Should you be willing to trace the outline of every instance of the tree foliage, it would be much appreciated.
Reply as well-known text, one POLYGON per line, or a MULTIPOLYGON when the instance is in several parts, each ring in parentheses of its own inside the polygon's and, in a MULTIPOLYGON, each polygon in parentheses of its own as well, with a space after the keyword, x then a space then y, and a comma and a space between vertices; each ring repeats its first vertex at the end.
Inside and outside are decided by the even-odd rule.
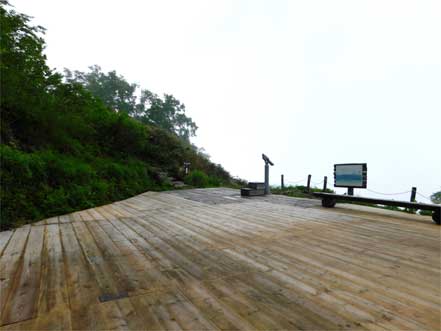
MULTIPOLYGON (((2 119, 1 124, 1 135, 3 140, 9 141, 14 138, 12 131, 18 132, 35 123, 36 119, 51 102, 49 93, 60 80, 59 75, 54 75, 46 64, 46 58, 43 53, 44 41, 41 36, 45 32, 41 26, 32 26, 28 25, 30 18, 26 15, 17 13, 14 9, 7 10, 8 3, 3 0, 0 4, 0 18, 1 22, 0 37, 0 70, 1 94, 0 103, 2 119), (27 110, 32 107, 32 112, 27 110)), ((31 135, 28 140, 32 139, 31 135)))
MULTIPOLYGON (((172 133, 180 124, 161 123, 160 109, 178 108, 183 106, 171 96, 162 99, 152 94, 146 98, 154 104, 149 120, 138 114, 140 121, 133 118, 141 107, 140 102, 133 99, 134 85, 128 84, 114 72, 104 76, 118 87, 111 87, 117 94, 108 99, 97 95, 103 78, 98 68, 91 72, 96 76, 89 87, 76 79, 62 79, 61 75, 52 72, 46 64, 44 49, 43 28, 30 25, 28 16, 15 12, 6 1, 0 0, 0 11, 1 27, 0 31, 1 123, 1 138, 0 153, 1 157, 0 180, 1 215, 0 224, 2 229, 28 222, 129 197, 147 190, 161 190, 169 187, 161 175, 164 171, 178 179, 184 179, 182 166, 184 161, 191 162, 193 169, 198 169, 211 178, 210 183, 230 183, 230 175, 219 165, 213 164, 179 136, 185 135, 172 133)), ((167 110, 176 116, 183 112, 183 108, 179 111, 167 110)), ((144 109, 148 113, 152 106, 144 109)))
POLYGON ((123 77, 118 75, 115 71, 108 72, 107 74, 103 73, 98 65, 90 66, 90 71, 86 73, 78 71, 72 72, 68 69, 65 69, 65 77, 68 82, 73 82, 80 83, 96 97, 102 100, 106 106, 113 110, 123 112, 130 115, 134 114, 136 106, 136 97, 135 93, 138 86, 135 84, 129 84, 123 77))
POLYGON ((174 134, 187 141, 196 134, 197 127, 190 117, 185 114, 186 110, 185 105, 175 98, 173 95, 165 94, 162 98, 156 94, 146 89, 141 89, 139 98, 137 94, 139 87, 137 84, 127 82, 125 78, 114 71, 104 73, 98 65, 89 67, 90 71, 86 72, 75 71, 74 73, 65 68, 65 77, 68 82, 73 82, 81 84, 95 96, 103 101, 105 105, 111 109, 119 112, 123 112, 135 118, 143 123, 154 125, 164 129, 174 134))
POLYGON ((431 201, 436 204, 441 204, 441 191, 440 191, 433 193, 430 197, 431 201))

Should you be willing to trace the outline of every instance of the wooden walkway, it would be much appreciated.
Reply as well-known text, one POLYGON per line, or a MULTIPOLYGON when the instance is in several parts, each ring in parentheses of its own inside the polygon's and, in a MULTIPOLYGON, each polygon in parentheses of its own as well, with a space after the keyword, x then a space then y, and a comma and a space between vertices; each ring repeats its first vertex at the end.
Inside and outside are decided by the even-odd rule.
POLYGON ((288 198, 279 196, 240 198, 238 191, 226 189, 208 189, 158 193, 150 192, 117 203, 49 219, 10 231, 0 232, 1 330, 90 330, 94 329, 211 330, 441 330, 440 228, 427 217, 361 207, 338 205, 333 210, 321 208, 318 201, 288 198))

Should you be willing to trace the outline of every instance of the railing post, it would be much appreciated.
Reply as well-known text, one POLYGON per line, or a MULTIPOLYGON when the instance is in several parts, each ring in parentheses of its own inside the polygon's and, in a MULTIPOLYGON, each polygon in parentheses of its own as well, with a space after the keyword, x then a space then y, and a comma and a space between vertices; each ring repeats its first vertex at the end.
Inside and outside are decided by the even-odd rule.
POLYGON ((309 173, 308 177, 307 186, 307 193, 310 193, 310 186, 311 180, 311 176, 309 173))
POLYGON ((281 178, 281 189, 284 190, 284 176, 282 173, 281 178))
POLYGON ((323 191, 326 191, 327 187, 327 176, 324 176, 323 189, 323 191))
POLYGON ((410 200, 410 202, 415 202, 416 200, 416 193, 417 189, 416 187, 412 187, 411 195, 410 200))

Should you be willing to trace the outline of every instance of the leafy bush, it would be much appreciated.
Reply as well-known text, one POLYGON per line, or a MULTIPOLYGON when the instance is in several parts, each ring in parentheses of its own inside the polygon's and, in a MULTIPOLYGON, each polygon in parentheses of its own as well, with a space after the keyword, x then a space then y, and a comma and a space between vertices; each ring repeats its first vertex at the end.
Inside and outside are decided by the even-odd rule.
POLYGON ((430 196, 430 198, 431 202, 435 204, 441 204, 441 191, 439 191, 434 193, 430 196))
POLYGON ((147 190, 157 190, 162 188, 161 183, 155 180, 146 164, 138 160, 122 161, 115 161, 99 158, 89 163, 77 158, 49 151, 39 151, 31 153, 20 151, 9 146, 0 145, 2 167, 0 171, 1 191, 1 227, 6 228, 29 221, 73 211, 79 209, 83 209, 120 199, 124 199, 147 190))
POLYGON ((209 178, 203 171, 197 170, 193 170, 195 171, 191 171, 189 175, 188 175, 184 178, 184 182, 188 185, 201 188, 208 187, 209 185, 209 178))
POLYGON ((161 173, 181 179, 183 162, 191 162, 193 169, 201 169, 185 179, 194 186, 203 187, 231 183, 230 175, 220 165, 214 164, 194 146, 184 139, 192 135, 197 126, 190 119, 183 117, 184 105, 172 97, 166 95, 164 100, 153 94, 147 96, 156 103, 155 116, 163 118, 174 110, 179 110, 180 122, 168 131, 152 124, 159 121, 148 121, 144 124, 127 115, 127 111, 117 111, 95 96, 74 79, 63 82, 63 77, 48 68, 44 54, 43 28, 30 26, 30 18, 7 8, 7 1, 1 0, 0 5, 0 18, 2 25, 0 32, 0 76, 1 96, 0 100, 1 120, 1 160, 0 181, 1 215, 0 224, 2 229, 37 220, 126 198, 148 190, 161 190, 170 188, 161 173), (157 113, 163 110, 169 113, 157 113))
MULTIPOLYGON (((307 187, 303 185, 298 185, 294 186, 288 186, 283 189, 283 190, 279 187, 272 187, 270 191, 274 194, 281 194, 293 197, 309 198, 313 197, 307 191, 307 187)), ((309 192, 318 192, 335 193, 334 191, 330 189, 326 189, 326 191, 324 191, 320 188, 315 187, 311 187, 309 192)))
POLYGON ((221 179, 218 178, 213 176, 209 176, 208 179, 208 186, 211 187, 218 187, 222 185, 222 183, 221 179))
POLYGON ((433 216, 432 215, 433 212, 429 210, 420 210, 417 212, 421 215, 429 216, 433 216))

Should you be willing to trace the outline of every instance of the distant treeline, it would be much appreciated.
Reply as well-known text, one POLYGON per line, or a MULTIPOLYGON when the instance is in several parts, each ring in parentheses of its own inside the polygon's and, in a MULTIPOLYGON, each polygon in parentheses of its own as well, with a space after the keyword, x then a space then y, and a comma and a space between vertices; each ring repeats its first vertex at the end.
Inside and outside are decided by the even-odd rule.
POLYGON ((87 73, 65 71, 65 75, 54 72, 47 66, 44 50, 43 27, 31 26, 29 16, 18 13, 5 0, 0 1, 1 36, 0 44, 1 96, 1 173, 1 229, 47 217, 90 207, 129 197, 147 190, 160 190, 170 188, 170 183, 164 173, 192 184, 202 186, 233 185, 230 174, 219 165, 213 164, 206 155, 189 143, 189 138, 195 134, 197 128, 195 123, 185 115, 185 106, 170 95, 159 96, 145 89, 136 97, 136 85, 128 83, 115 72, 103 73, 96 65, 87 73), (191 162, 191 168, 198 170, 190 177, 184 178, 182 167, 184 161, 191 162))
POLYGON ((186 116, 185 111, 185 105, 178 100, 173 95, 165 94, 162 98, 148 90, 141 88, 136 84, 127 82, 123 76, 119 75, 114 71, 106 73, 102 72, 100 66, 94 65, 89 68, 90 72, 71 71, 67 69, 64 70, 66 82, 80 84, 95 96, 101 100, 109 108, 116 111, 125 113, 143 123, 153 125, 164 129, 188 141, 190 137, 195 136, 197 127, 190 117, 186 116))

